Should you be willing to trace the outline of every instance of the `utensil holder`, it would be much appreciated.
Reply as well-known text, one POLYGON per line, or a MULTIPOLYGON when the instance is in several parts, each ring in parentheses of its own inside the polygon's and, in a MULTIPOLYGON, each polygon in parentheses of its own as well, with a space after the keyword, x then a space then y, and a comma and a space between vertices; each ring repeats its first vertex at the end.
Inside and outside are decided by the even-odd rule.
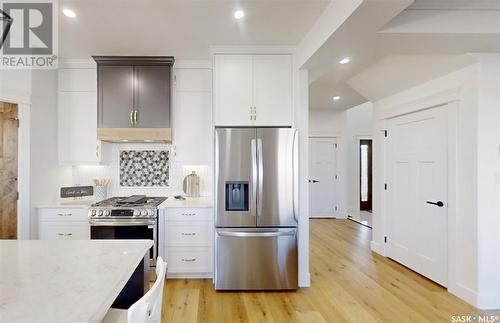
POLYGON ((94 192, 95 197, 95 201, 98 202, 106 199, 107 197, 107 191, 108 185, 103 185, 101 186, 95 186, 95 194, 94 192))

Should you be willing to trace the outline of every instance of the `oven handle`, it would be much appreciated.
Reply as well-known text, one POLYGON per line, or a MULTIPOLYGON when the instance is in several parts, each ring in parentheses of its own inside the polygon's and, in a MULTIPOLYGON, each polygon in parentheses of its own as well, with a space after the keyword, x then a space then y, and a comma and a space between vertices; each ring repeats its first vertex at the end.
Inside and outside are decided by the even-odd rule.
POLYGON ((153 221, 143 222, 123 222, 103 221, 95 221, 97 222, 90 221, 90 226, 138 226, 145 225, 150 226, 154 226, 157 224, 153 221))

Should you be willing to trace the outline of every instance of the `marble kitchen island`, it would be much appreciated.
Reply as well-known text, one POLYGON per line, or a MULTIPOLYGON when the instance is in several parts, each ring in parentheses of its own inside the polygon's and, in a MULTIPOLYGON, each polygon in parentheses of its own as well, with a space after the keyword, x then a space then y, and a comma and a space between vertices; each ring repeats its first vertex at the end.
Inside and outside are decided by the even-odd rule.
MULTIPOLYGON (((16 323, 47 322, 53 323, 62 322, 67 323, 100 322, 117 297, 127 284, 132 275, 140 272, 145 276, 144 260, 149 258, 149 251, 153 241, 145 240, 90 240, 84 241, 58 240, 52 241, 30 240, 0 240, 0 322, 16 323)), ((145 291, 138 291, 141 295, 145 291)))

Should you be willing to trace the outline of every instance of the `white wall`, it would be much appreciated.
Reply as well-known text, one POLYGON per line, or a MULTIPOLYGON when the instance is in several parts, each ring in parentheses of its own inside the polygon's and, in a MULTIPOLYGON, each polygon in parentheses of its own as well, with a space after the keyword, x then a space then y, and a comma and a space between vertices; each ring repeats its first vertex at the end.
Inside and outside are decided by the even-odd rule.
POLYGON ((310 109, 309 116, 309 136, 341 136, 345 129, 346 125, 346 110, 322 109, 310 109))
POLYGON ((383 188, 385 181, 384 157, 385 151, 383 132, 386 118, 416 111, 438 105, 447 104, 449 111, 456 110, 456 121, 449 119, 456 124, 456 142, 449 142, 449 158, 457 160, 453 168, 449 169, 450 184, 448 188, 449 210, 448 247, 448 291, 480 308, 500 308, 499 257, 500 252, 499 235, 499 226, 498 185, 495 186, 495 174, 499 168, 498 112, 499 108, 498 93, 499 84, 498 61, 489 60, 460 70, 414 87, 374 103, 374 206, 372 250, 385 255, 385 192, 383 188))
POLYGON ((358 137, 371 137, 373 132, 372 128, 373 124, 372 115, 373 108, 372 103, 368 102, 346 110, 322 109, 310 109, 309 118, 309 136, 314 137, 318 136, 337 137, 339 141, 337 153, 337 172, 339 176, 337 183, 337 194, 339 211, 334 215, 338 218, 345 218, 353 211, 359 211, 359 205, 358 201, 359 191, 359 162, 358 137))
POLYGON ((359 153, 359 138, 371 138, 373 134, 373 105, 370 101, 352 108, 346 111, 346 125, 345 134, 343 142, 345 147, 346 188, 346 199, 345 203, 348 214, 359 211, 359 203, 360 189, 359 178, 360 176, 359 171, 360 167, 359 162, 360 158, 359 153))
POLYGON ((485 308, 500 308, 500 175, 500 92, 500 55, 488 54, 475 55, 480 62, 479 69, 477 142, 478 190, 477 194, 478 220, 478 288, 480 292, 478 296, 478 303, 485 308))
POLYGON ((37 221, 35 207, 42 204, 46 204, 57 199, 59 195, 59 186, 71 184, 71 167, 61 167, 58 160, 57 131, 57 70, 35 70, 32 75, 31 112, 30 146, 31 172, 30 191, 31 203, 31 238, 36 238, 37 230, 37 221))

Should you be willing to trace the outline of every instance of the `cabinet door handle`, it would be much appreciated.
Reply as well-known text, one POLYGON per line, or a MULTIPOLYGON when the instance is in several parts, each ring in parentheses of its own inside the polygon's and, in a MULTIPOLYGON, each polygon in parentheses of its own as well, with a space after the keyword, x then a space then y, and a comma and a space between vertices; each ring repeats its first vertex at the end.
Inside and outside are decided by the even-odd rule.
POLYGON ((182 213, 183 216, 193 216, 196 214, 194 213, 182 213))
POLYGON ((72 233, 63 233, 59 232, 58 235, 61 236, 72 236, 72 233))
POLYGON ((188 259, 182 258, 181 260, 184 262, 192 262, 196 261, 196 258, 192 258, 188 259))
POLYGON ((131 125, 134 125, 134 110, 131 111, 129 116, 131 125))
POLYGON ((72 213, 59 213, 56 215, 61 216, 72 216, 72 213))
POLYGON ((197 234, 194 232, 190 233, 186 233, 184 232, 182 233, 181 234, 181 235, 186 236, 194 236, 197 234))
POLYGON ((99 145, 97 145, 96 148, 96 158, 99 158, 99 145))
POLYGON ((134 118, 133 116, 134 121, 134 125, 136 125, 138 122, 138 110, 134 110, 134 118))

